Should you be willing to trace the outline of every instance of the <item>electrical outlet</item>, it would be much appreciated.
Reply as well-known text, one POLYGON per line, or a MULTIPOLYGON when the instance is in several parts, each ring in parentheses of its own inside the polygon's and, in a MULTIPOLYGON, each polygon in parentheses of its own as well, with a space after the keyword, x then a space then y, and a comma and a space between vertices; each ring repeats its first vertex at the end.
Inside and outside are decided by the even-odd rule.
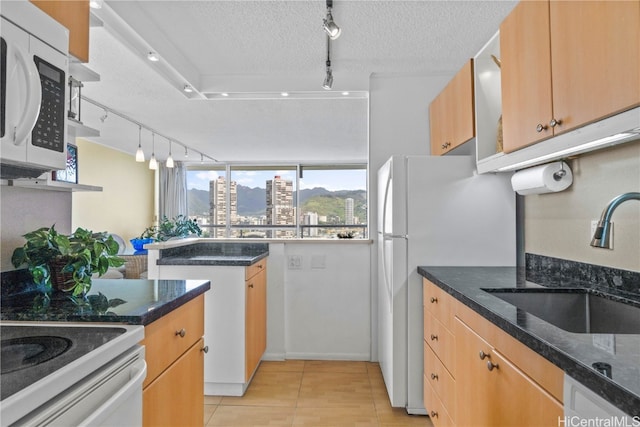
POLYGON ((289 255, 288 258, 288 269, 293 270, 298 270, 302 269, 302 256, 300 255, 289 255))

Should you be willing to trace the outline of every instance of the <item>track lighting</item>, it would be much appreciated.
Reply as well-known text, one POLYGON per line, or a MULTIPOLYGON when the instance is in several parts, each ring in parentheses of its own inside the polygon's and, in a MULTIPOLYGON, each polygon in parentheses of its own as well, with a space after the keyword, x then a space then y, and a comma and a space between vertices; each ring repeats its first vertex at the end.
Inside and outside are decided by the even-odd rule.
POLYGON ((136 162, 143 162, 146 160, 145 159, 144 153, 141 146, 141 126, 139 126, 139 142, 138 147, 136 153, 136 162))
POLYGON ((341 28, 334 22, 331 11, 333 0, 327 0, 326 2, 327 8, 327 12, 326 17, 323 21, 323 27, 328 36, 333 40, 337 39, 341 33, 341 28))
POLYGON ((333 78, 332 73, 330 65, 326 70, 326 75, 322 86, 324 90, 329 90, 332 88, 333 82, 333 78))
POLYGON ((171 142, 171 140, 169 140, 169 155, 166 161, 166 167, 169 168, 173 168, 174 166, 174 161, 172 157, 171 142))
POLYGON ((326 75, 322 87, 326 90, 331 90, 333 83, 333 78, 331 65, 330 52, 331 40, 329 36, 327 36, 327 48, 326 71, 326 75))
POLYGON ((184 149, 185 147, 184 157, 187 158, 188 158, 188 149, 185 145, 184 149))
POLYGON ((102 123, 107 119, 108 115, 108 114, 107 110, 104 110, 104 114, 99 118, 102 123))
POLYGON ((157 161, 155 157, 155 136, 152 132, 152 154, 149 163, 149 169, 153 170, 157 170, 158 165, 157 161))

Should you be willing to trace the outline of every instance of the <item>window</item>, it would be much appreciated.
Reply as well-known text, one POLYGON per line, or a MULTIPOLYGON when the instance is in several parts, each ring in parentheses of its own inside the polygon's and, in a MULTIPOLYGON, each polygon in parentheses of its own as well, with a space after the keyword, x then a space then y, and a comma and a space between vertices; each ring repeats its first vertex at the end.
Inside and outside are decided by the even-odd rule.
POLYGON ((366 165, 303 165, 257 166, 226 165, 206 168, 193 167, 188 170, 187 179, 189 216, 197 220, 206 237, 228 238, 333 238, 340 237, 367 238, 367 174, 366 165))

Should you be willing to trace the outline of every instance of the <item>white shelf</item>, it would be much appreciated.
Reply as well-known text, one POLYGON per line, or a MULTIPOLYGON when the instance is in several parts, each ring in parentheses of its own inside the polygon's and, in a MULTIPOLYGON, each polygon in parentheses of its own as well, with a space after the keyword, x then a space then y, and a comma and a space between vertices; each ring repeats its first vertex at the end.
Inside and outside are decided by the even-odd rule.
POLYGON ((100 192, 104 189, 102 187, 64 182, 60 181, 55 181, 49 178, 20 178, 22 179, 2 180, 0 184, 8 186, 56 191, 69 192, 75 192, 82 191, 87 192, 91 191, 96 192, 100 192))
POLYGON ((77 62, 71 62, 69 66, 69 74, 77 80, 84 82, 93 82, 100 81, 100 75, 87 67, 87 66, 81 63, 77 62))
POLYGON ((68 118, 68 134, 73 137, 100 137, 100 131, 96 129, 86 126, 80 122, 72 118, 68 118))

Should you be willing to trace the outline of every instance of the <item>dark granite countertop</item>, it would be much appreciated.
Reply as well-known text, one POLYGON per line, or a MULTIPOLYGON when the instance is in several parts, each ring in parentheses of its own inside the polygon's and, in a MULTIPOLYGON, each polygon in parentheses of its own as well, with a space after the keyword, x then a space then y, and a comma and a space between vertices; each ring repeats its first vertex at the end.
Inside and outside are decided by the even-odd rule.
MULTIPOLYGON (((552 279, 550 283, 544 283, 544 275, 537 276, 534 283, 527 280, 526 270, 513 267, 418 267, 418 272, 457 299, 521 342, 559 367, 568 374, 631 416, 640 415, 640 335, 626 334, 604 334, 570 333, 521 310, 510 304, 482 290, 484 288, 539 288, 543 286, 582 287, 579 282, 558 284, 556 279, 552 279), (591 366, 597 362, 604 362, 611 365, 611 379, 602 374, 591 366), (609 352, 596 342, 603 337, 614 341, 614 352, 609 352)), ((640 305, 636 300, 626 300, 629 304, 640 305)), ((619 292, 617 296, 628 297, 624 292, 619 292)), ((616 294, 614 290, 608 289, 610 294, 616 294)), ((603 291, 593 290, 603 296, 603 291)))
POLYGON ((157 261, 157 265, 200 265, 223 266, 249 266, 266 257, 269 255, 268 243, 245 243, 223 242, 200 242, 187 245, 159 250, 159 257, 157 261))
POLYGON ((147 325, 167 314, 210 289, 210 282, 205 280, 164 280, 94 279, 87 297, 93 304, 72 302, 65 294, 53 294, 49 305, 42 306, 42 291, 30 289, 12 294, 3 289, 0 313, 0 320, 90 322, 108 322, 138 325, 147 325))

